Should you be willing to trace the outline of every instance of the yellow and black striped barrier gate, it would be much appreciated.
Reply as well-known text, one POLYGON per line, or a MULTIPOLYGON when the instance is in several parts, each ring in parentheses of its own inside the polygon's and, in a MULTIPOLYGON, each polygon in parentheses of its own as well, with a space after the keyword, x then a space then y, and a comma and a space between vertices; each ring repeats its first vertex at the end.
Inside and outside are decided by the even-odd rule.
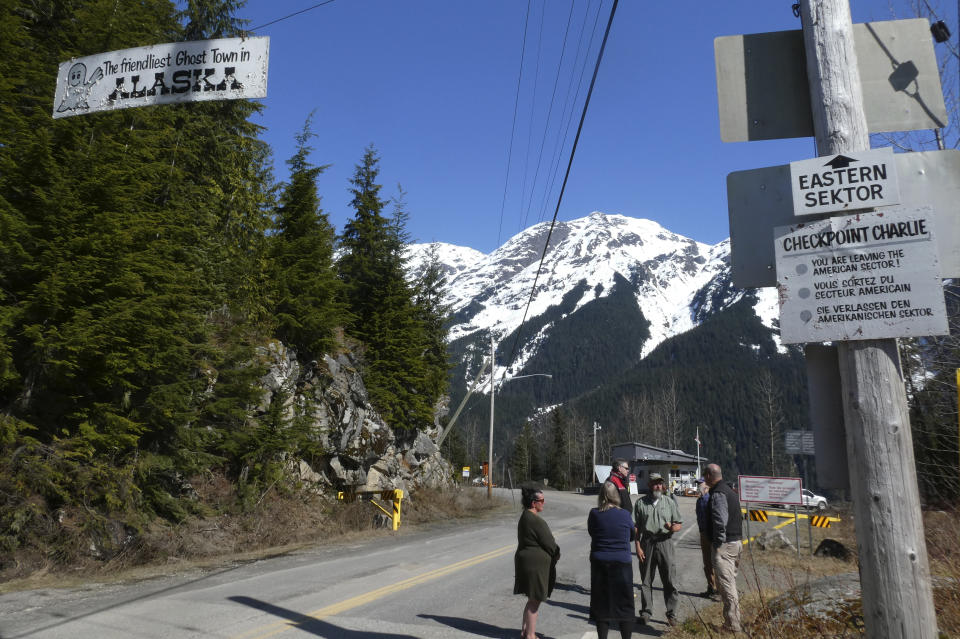
POLYGON ((338 501, 351 502, 356 501, 358 497, 370 495, 370 503, 384 513, 392 521, 392 530, 397 531, 400 524, 401 518, 401 504, 403 497, 403 489, 389 489, 385 490, 372 490, 342 491, 338 492, 338 501), (378 494, 382 500, 392 501, 392 512, 371 497, 378 494))
MULTIPOLYGON (((810 528, 814 527, 825 528, 831 528, 831 522, 839 522, 842 518, 829 516, 800 513, 778 510, 748 509, 741 507, 744 518, 752 521, 767 522, 769 517, 773 517, 782 518, 784 521, 774 526, 774 530, 782 528, 789 525, 798 525, 800 519, 808 519, 810 528)), ((748 536, 743 542, 744 546, 754 541, 755 537, 748 536)), ((811 553, 812 551, 812 538, 811 540, 811 553)))

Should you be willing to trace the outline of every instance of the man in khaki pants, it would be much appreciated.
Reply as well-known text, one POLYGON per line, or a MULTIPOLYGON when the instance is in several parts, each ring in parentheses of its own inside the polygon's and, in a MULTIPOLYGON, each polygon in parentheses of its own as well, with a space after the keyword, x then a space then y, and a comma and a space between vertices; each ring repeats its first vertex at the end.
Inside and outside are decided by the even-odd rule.
POLYGON ((724 625, 723 630, 734 632, 741 632, 739 601, 736 581, 742 547, 742 519, 739 498, 730 486, 723 480, 721 468, 716 464, 708 464, 704 474, 705 483, 710 487, 709 510, 709 532, 713 550, 713 561, 714 571, 723 604, 724 625))

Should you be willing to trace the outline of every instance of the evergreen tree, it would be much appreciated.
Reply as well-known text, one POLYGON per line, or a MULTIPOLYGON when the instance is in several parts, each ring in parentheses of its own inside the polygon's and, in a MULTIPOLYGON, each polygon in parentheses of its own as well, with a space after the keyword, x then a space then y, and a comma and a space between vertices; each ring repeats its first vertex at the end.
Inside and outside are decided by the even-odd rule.
POLYGON ((319 206, 320 199, 317 193, 316 177, 328 167, 310 165, 308 158, 312 150, 308 143, 313 134, 310 128, 312 114, 297 138, 297 152, 286 162, 290 168, 290 180, 283 190, 276 216, 277 231, 272 240, 271 254, 278 336, 296 349, 301 361, 308 361, 317 358, 334 348, 334 329, 343 321, 339 289, 340 285, 333 268, 333 246, 335 234, 327 216, 319 206))
MULTIPOLYGON (((0 313, 0 401, 11 416, 63 466, 55 475, 61 500, 96 490, 97 496, 79 500, 93 508, 122 510, 143 495, 156 511, 174 515, 157 494, 139 490, 159 485, 159 474, 174 475, 209 466, 220 432, 204 421, 203 402, 233 403, 232 413, 250 401, 252 385, 240 384, 228 398, 229 383, 209 392, 212 381, 228 379, 232 370, 248 369, 257 323, 264 321, 264 236, 271 197, 267 146, 257 139, 258 128, 247 119, 260 107, 250 101, 156 106, 52 120, 50 97, 58 64, 74 56, 182 39, 185 31, 170 0, 143 0, 132 5, 111 0, 25 1, 4 2, 0 23, 0 269, 3 309, 0 313)), ((228 3, 196 1, 187 7, 188 28, 213 34, 222 28, 204 26, 205 19, 229 20, 228 3)))
POLYGON ((550 484, 560 490, 565 490, 569 488, 570 481, 569 464, 569 442, 568 431, 569 425, 561 410, 557 409, 552 412, 550 420, 552 428, 552 435, 547 464, 550 484))
POLYGON ((512 459, 512 467, 515 479, 519 483, 530 480, 531 478, 531 451, 533 443, 532 438, 532 430, 528 421, 521 431, 515 437, 512 459))
POLYGON ((404 223, 406 215, 401 203, 392 219, 382 214, 386 202, 380 198, 381 185, 377 184, 379 158, 372 146, 367 148, 351 182, 355 215, 345 226, 341 241, 344 252, 338 264, 340 276, 344 284, 349 316, 347 327, 350 334, 364 343, 366 368, 364 377, 372 402, 390 425, 406 430, 430 425, 437 393, 431 392, 432 377, 423 357, 427 347, 426 331, 414 301, 414 290, 406 280, 404 252, 406 235, 404 223))
POLYGON ((423 331, 423 343, 421 355, 422 363, 425 368, 424 381, 425 392, 434 397, 439 397, 447 391, 450 368, 450 357, 448 352, 447 323, 449 316, 449 308, 444 302, 447 290, 447 277, 439 258, 436 246, 432 244, 427 250, 426 260, 416 280, 414 287, 414 303, 418 318, 423 331))

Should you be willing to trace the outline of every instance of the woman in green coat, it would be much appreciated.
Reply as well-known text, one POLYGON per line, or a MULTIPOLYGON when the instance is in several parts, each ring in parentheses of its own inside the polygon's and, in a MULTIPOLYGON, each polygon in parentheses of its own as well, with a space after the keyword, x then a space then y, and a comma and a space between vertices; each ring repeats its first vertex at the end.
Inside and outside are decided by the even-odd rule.
POLYGON ((522 495, 522 502, 524 509, 518 524, 518 548, 515 555, 515 575, 514 594, 525 594, 528 600, 524 609, 521 635, 521 639, 536 639, 535 630, 540 603, 548 598, 552 592, 556 579, 556 565, 560 552, 547 524, 540 516, 544 506, 544 495, 541 490, 524 488, 522 495))

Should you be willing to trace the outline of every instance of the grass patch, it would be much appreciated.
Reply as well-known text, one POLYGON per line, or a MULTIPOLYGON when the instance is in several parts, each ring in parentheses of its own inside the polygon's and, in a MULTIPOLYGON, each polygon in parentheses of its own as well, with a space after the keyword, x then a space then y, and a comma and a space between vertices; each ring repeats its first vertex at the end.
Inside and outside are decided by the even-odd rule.
MULTIPOLYGON (((747 589, 741 588, 740 607, 745 636, 766 639, 806 639, 810 637, 859 637, 865 632, 858 574, 854 523, 849 512, 841 515, 843 520, 820 535, 842 542, 853 554, 848 561, 810 556, 805 531, 801 532, 801 556, 787 550, 743 552, 740 572, 747 582, 747 589)), ((940 637, 960 637, 960 547, 957 542, 960 525, 960 513, 953 511, 929 511, 924 513, 924 528, 933 579, 934 600, 940 637)), ((698 599, 696 613, 662 635, 668 639, 686 639, 734 636, 722 631, 722 605, 718 603, 700 604, 698 599)))

